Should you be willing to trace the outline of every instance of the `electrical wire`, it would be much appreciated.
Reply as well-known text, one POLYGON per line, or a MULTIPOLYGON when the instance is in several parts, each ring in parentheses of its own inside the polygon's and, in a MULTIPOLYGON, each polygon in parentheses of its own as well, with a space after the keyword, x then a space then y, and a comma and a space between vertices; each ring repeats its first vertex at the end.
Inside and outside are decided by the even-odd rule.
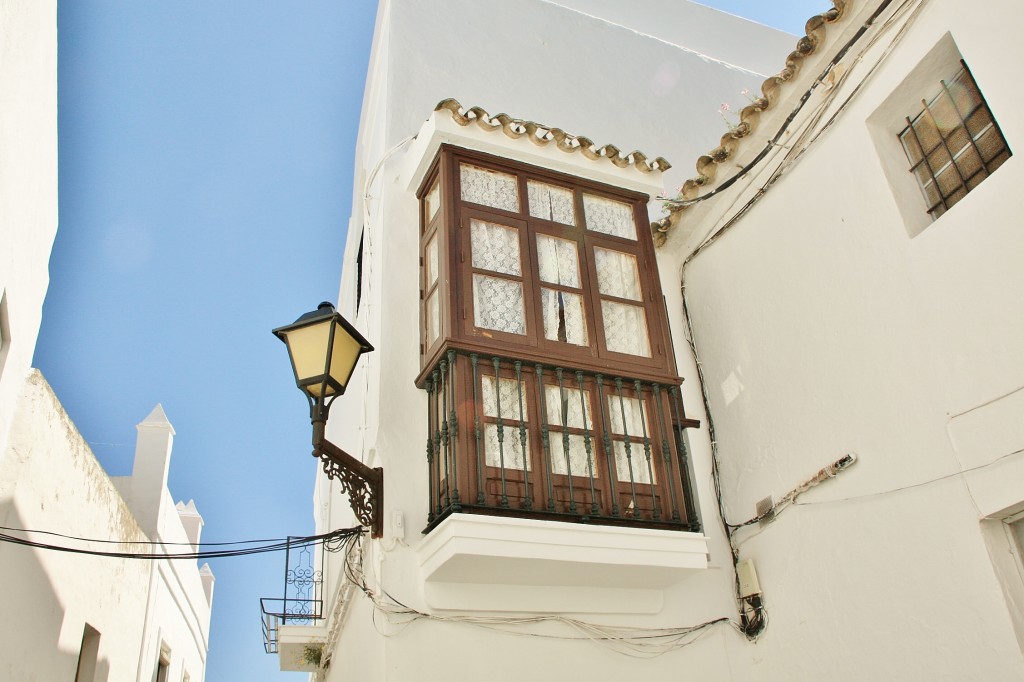
POLYGON ((517 636, 568 641, 587 641, 607 648, 618 653, 638 658, 653 658, 696 642, 708 633, 715 625, 728 624, 741 633, 741 627, 725 616, 692 626, 655 628, 614 626, 598 624, 554 614, 544 614, 520 616, 491 616, 443 615, 425 612, 409 606, 382 587, 379 595, 366 584, 361 558, 355 554, 362 547, 359 538, 348 538, 343 569, 344 577, 369 599, 372 605, 371 618, 376 630, 385 637, 396 634, 381 630, 377 620, 379 614, 389 626, 400 628, 399 632, 417 620, 423 620, 475 627, 517 636), (523 629, 545 625, 561 626, 570 630, 570 634, 523 629))
MULTIPOLYGON (((364 531, 361 526, 317 535, 292 537, 273 541, 243 541, 235 543, 202 543, 199 547, 267 542, 259 546, 234 549, 201 550, 173 553, 155 552, 106 551, 46 543, 15 536, 5 532, 0 533, 0 542, 4 542, 44 550, 103 557, 140 560, 187 559, 191 560, 234 557, 279 551, 323 543, 326 549, 333 551, 331 547, 340 547, 348 537, 361 535, 364 531)), ((86 543, 112 543, 128 545, 144 545, 156 548, 180 546, 184 543, 167 543, 147 541, 125 541, 82 538, 45 531, 37 531, 25 529, 15 529, 3 527, 2 530, 53 535, 86 543)))

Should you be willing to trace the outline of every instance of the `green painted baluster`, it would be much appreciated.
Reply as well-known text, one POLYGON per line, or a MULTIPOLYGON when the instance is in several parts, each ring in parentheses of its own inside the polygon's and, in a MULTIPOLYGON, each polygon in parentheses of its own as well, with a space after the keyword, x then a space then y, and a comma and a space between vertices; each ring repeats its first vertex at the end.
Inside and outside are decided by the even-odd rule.
POLYGON ((618 502, 617 473, 613 456, 612 443, 609 430, 610 426, 607 401, 604 392, 603 374, 595 374, 595 380, 597 385, 601 410, 603 429, 603 444, 607 462, 610 491, 612 503, 612 516, 617 518, 620 514, 618 502))
POLYGON ((520 423, 519 430, 521 449, 523 460, 524 492, 525 500, 522 506, 526 509, 532 509, 532 501, 529 488, 529 461, 527 445, 527 437, 526 414, 523 402, 522 388, 523 386, 521 370, 522 366, 522 362, 518 360, 514 364, 516 374, 520 423))
POLYGON ((503 446, 504 436, 504 431, 503 422, 501 414, 501 395, 499 369, 500 371, 500 361, 498 357, 493 357, 495 388, 496 418, 500 471, 501 489, 500 506, 503 508, 509 508, 506 484, 504 450, 503 446))
POLYGON ((435 400, 432 381, 428 379, 425 387, 428 394, 428 416, 426 449, 428 468, 428 488, 430 500, 428 506, 428 523, 433 520, 435 515, 434 511, 435 485, 432 427, 433 417, 432 412, 434 408, 435 400))
POLYGON ((476 447, 477 470, 478 474, 477 503, 482 505, 486 504, 484 478, 484 456, 482 442, 482 429, 480 415, 481 406, 478 394, 478 365, 479 355, 474 353, 470 355, 473 374, 473 399, 474 421, 474 431, 476 447))
POLYGON ((656 492, 654 471, 652 466, 651 449, 651 445, 646 422, 646 412, 644 408, 644 403, 642 389, 642 383, 638 380, 634 380, 634 386, 640 408, 641 422, 643 437, 643 441, 645 456, 651 488, 652 504, 653 509, 652 516, 654 520, 659 520, 661 516, 656 492))
POLYGON ((576 501, 575 501, 572 477, 569 438, 567 419, 568 411, 568 401, 566 392, 563 383, 563 369, 559 367, 555 369, 558 382, 560 399, 560 412, 562 431, 562 440, 563 454, 565 459, 569 492, 569 513, 577 513, 576 501))
POLYGON ((457 512, 461 510, 460 496, 458 486, 458 465, 457 450, 458 428, 455 394, 455 350, 449 350, 447 354, 448 360, 448 374, 447 388, 449 395, 450 414, 449 412, 451 458, 453 491, 452 493, 453 511, 457 512))
POLYGON ((584 388, 583 371, 576 370, 576 377, 579 389, 583 422, 584 438, 584 442, 587 459, 588 471, 590 480, 591 498, 591 514, 595 515, 599 514, 599 507, 595 489, 594 472, 590 431, 587 412, 587 402, 584 388))
POLYGON ((546 401, 543 377, 543 366, 539 363, 534 365, 537 376, 538 406, 541 420, 541 430, 544 461, 544 474, 547 484, 547 510, 555 511, 555 505, 552 479, 553 475, 550 453, 549 434, 549 428, 547 420, 546 401))
POLYGON ((666 485, 670 492, 672 511, 672 520, 676 521, 680 520, 678 504, 674 482, 672 465, 665 421, 663 401, 661 397, 660 384, 654 383, 652 387, 655 403, 657 407, 657 424, 661 437, 661 451, 666 470, 666 485))
POLYGON ((622 378, 616 378, 615 383, 619 404, 622 421, 625 454, 629 473, 632 502, 632 514, 634 518, 639 518, 639 508, 636 495, 635 479, 632 462, 631 451, 631 443, 626 415, 624 407, 624 399, 622 393, 622 378))

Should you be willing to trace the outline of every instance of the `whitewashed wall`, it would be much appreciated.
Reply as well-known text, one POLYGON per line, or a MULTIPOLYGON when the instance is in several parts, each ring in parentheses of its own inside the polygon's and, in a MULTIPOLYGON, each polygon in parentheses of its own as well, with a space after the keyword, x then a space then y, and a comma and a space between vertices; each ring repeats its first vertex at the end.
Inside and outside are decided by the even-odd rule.
MULTIPOLYGON (((161 644, 170 648, 170 679, 180 680, 186 670, 193 682, 204 680, 210 611, 195 561, 149 561, 101 557, 34 549, 0 542, 0 570, 5 616, 0 623, 0 678, 7 680, 74 680, 85 624, 100 632, 96 680, 149 682, 153 677, 161 644)), ((35 370, 23 386, 0 479, 0 525, 8 528, 47 531, 78 537, 146 543, 152 539, 174 542, 188 541, 173 505, 165 506, 161 527, 178 529, 153 538, 147 535, 72 423, 42 375, 35 370)), ((82 543, 53 535, 31 534, 31 539, 56 545, 82 547, 82 543)), ((88 549, 125 551, 125 546, 94 543, 88 549)), ((139 452, 143 456, 163 457, 159 449, 139 452)), ((140 552, 150 551, 149 545, 134 546, 140 552)), ((12 530, 11 534, 23 538, 25 533, 12 530)))
MULTIPOLYGON (((628 26, 587 15, 615 9, 598 3, 574 2, 572 8, 541 1, 507 5, 463 1, 439 4, 400 0, 381 3, 359 138, 353 218, 350 224, 339 308, 378 348, 362 360, 346 396, 334 406, 328 436, 348 451, 385 470, 387 532, 384 540, 372 542, 365 564, 369 582, 417 608, 428 610, 414 551, 426 523, 427 485, 425 453, 426 397, 411 384, 419 371, 417 202, 407 186, 408 147, 392 148, 418 131, 439 100, 447 98, 551 125, 627 150, 636 149, 677 163, 667 180, 672 184, 691 174, 689 164, 727 129, 716 112, 722 101, 743 102, 740 91, 757 86, 763 78, 725 61, 752 60, 756 40, 782 60, 797 38, 681 3, 673 17, 700 16, 699 26, 721 37, 721 62, 701 54, 717 42, 710 39, 688 50, 644 33, 659 25, 659 3, 637 5, 628 26), (355 310, 355 254, 365 224, 363 304, 355 310), (393 532, 393 513, 403 514, 405 532, 393 532)), ((587 641, 517 637, 463 625, 421 621, 399 631, 378 614, 374 623, 368 601, 357 597, 337 645, 327 679, 459 679, 483 671, 493 681, 571 674, 572 678, 652 677, 658 680, 680 665, 706 679, 723 679, 743 664, 730 664, 725 651, 740 638, 727 626, 717 628, 688 650, 648 662, 617 654, 587 641)), ((619 625, 682 627, 734 613, 731 568, 724 539, 714 520, 715 505, 707 478, 699 481, 700 499, 712 550, 711 566, 665 594, 665 607, 654 617, 587 613, 589 620, 619 625)), ((319 480, 315 500, 318 528, 351 527, 353 518, 336 486, 319 480)))
MULTIPOLYGON (((776 499, 828 463, 851 451, 860 457, 855 467, 809 492, 765 530, 741 531, 742 557, 755 559, 772 621, 758 646, 733 649, 756 666, 757 679, 832 680, 1022 679, 1024 664, 1011 620, 1012 607, 992 566, 995 555, 1008 555, 1009 545, 987 544, 982 520, 1006 516, 1024 501, 1024 275, 1019 264, 1024 242, 1016 199, 1022 179, 1021 158, 1016 155, 945 215, 912 238, 898 202, 912 202, 910 212, 924 212, 924 203, 909 174, 883 175, 883 150, 903 155, 895 135, 874 138, 869 121, 893 92, 922 86, 908 75, 949 32, 973 72, 1012 150, 1019 152, 1024 141, 1024 99, 1013 72, 1023 56, 1016 28, 1024 17, 1015 2, 993 2, 974 12, 956 0, 932 0, 837 122, 744 218, 685 268, 686 292, 718 437, 727 513, 734 523, 755 516, 755 502, 772 493, 776 499)), ((676 269, 695 243, 766 179, 756 174, 742 191, 729 192, 689 212, 663 252, 663 270, 676 269)), ((755 136, 766 140, 793 106, 790 98, 755 136)), ((791 88, 792 97, 801 95, 822 66, 818 61, 791 88)), ((857 3, 847 25, 856 28, 877 3, 857 3)), ((850 76, 854 83, 881 55, 884 40, 850 76)), ((931 96, 940 85, 935 79, 917 97, 931 96)))
POLYGON ((57 59, 56 0, 1 0, 0 5, 0 156, 0 300, 6 297, 6 313, 11 342, 5 355, 0 347, 0 464, 6 451, 7 439, 21 387, 29 372, 41 319, 42 306, 48 284, 48 261, 57 226, 57 59))

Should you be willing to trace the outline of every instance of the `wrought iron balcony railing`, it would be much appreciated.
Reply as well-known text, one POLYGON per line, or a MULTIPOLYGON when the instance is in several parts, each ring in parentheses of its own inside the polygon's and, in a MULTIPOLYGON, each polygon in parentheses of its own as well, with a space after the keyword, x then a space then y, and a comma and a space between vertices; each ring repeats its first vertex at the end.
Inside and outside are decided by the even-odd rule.
POLYGON ((312 625, 324 618, 322 597, 323 577, 322 569, 324 547, 322 543, 308 541, 291 543, 300 538, 289 538, 286 550, 284 593, 283 598, 261 598, 262 624, 266 654, 278 654, 279 629, 283 625, 312 625))
POLYGON ((453 512, 510 515, 585 523, 699 530, 683 429, 698 424, 685 417, 679 387, 632 378, 476 353, 448 350, 427 375, 425 386, 429 408, 427 450, 430 498, 427 531, 453 512))

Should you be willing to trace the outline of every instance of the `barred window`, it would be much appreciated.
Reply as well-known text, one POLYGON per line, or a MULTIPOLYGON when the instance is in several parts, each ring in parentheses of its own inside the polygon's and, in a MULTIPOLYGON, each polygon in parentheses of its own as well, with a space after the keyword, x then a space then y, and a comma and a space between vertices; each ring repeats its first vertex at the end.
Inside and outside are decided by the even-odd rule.
POLYGON ((970 192, 1012 155, 1002 133, 966 64, 961 59, 960 68, 951 79, 940 81, 940 90, 929 100, 922 100, 922 111, 906 119, 907 126, 898 134, 911 165, 910 169, 924 195, 928 212, 935 220, 970 192))

